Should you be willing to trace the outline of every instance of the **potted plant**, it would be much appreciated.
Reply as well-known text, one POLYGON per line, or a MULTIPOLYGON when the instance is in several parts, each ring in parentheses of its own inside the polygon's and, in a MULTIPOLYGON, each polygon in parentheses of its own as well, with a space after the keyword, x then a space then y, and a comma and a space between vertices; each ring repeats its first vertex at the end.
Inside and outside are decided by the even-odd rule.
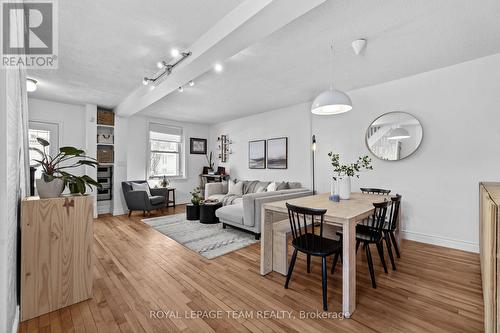
POLYGON ((169 186, 169 182, 166 176, 163 176, 161 181, 160 184, 161 187, 165 188, 169 186))
POLYGON ((213 174, 214 172, 214 168, 213 155, 211 151, 210 153, 206 155, 206 157, 208 165, 209 170, 209 174, 213 174))
POLYGON ((87 175, 80 176, 76 176, 66 171, 66 170, 86 165, 95 167, 99 164, 95 159, 85 155, 85 151, 77 148, 68 146, 60 148, 58 154, 53 157, 47 154, 46 149, 49 145, 49 142, 41 138, 36 138, 43 148, 41 160, 34 160, 42 166, 42 178, 36 180, 36 185, 40 198, 51 198, 60 196, 67 184, 71 193, 75 194, 77 193, 84 194, 88 186, 92 191, 92 186, 100 187, 99 183, 87 175))
POLYGON ((373 170, 373 167, 371 165, 371 158, 368 156, 359 157, 355 163, 340 165, 340 155, 332 152, 331 151, 328 155, 330 159, 333 169, 334 175, 332 179, 332 187, 331 194, 338 194, 341 199, 349 199, 351 191, 351 177, 355 176, 359 179, 359 172, 364 169, 365 170, 373 170))
POLYGON ((200 189, 199 187, 195 187, 191 193, 190 191, 191 197, 192 195, 191 202, 192 204, 197 206, 201 204, 202 199, 200 195, 200 189))

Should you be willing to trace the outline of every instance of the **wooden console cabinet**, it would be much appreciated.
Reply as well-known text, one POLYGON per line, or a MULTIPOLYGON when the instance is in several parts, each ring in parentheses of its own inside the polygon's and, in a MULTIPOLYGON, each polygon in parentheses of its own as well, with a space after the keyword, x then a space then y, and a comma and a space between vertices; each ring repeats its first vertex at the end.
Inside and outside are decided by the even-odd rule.
POLYGON ((21 211, 21 322, 90 298, 92 294, 93 279, 92 275, 93 265, 93 196, 65 196, 60 198, 46 199, 40 199, 36 197, 29 197, 22 200, 21 211))
POLYGON ((499 275, 500 271, 500 226, 499 222, 500 192, 500 183, 480 183, 480 254, 482 283, 484 303, 484 317, 485 333, 500 333, 500 305, 500 294, 498 290, 500 283, 499 275))

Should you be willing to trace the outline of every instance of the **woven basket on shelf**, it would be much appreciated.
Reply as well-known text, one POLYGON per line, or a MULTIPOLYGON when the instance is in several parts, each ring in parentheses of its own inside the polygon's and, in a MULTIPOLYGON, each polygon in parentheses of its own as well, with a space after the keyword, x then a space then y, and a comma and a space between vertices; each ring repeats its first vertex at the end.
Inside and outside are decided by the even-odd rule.
POLYGON ((114 151, 111 149, 104 148, 100 148, 98 149, 97 150, 97 159, 99 163, 113 163, 114 161, 114 151))
POLYGON ((114 113, 113 111, 103 110, 97 110, 97 124, 103 125, 107 125, 114 126, 114 113))

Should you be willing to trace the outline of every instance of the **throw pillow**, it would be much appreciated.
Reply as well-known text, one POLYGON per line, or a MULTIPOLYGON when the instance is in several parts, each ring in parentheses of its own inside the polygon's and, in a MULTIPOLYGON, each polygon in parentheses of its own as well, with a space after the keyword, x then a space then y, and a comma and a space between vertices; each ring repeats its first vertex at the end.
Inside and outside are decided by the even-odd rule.
POLYGON ((277 183, 275 182, 271 182, 267 187, 267 192, 271 192, 276 191, 277 185, 277 183))
POLYGON ((230 180, 229 183, 228 195, 230 194, 240 196, 244 195, 243 194, 243 182, 244 181, 234 182, 230 180))
POLYGON ((150 196, 151 196, 149 185, 146 183, 136 183, 132 182, 132 189, 135 191, 146 191, 149 197, 150 196))
POLYGON ((276 188, 277 191, 289 189, 289 185, 288 182, 282 182, 278 184, 276 188))

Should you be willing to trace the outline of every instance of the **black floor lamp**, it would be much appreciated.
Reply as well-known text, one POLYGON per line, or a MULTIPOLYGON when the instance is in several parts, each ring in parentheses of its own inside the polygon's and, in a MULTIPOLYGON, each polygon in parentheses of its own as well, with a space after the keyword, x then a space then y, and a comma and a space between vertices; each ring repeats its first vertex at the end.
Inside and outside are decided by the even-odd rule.
POLYGON ((315 135, 312 135, 312 144, 311 148, 312 152, 312 191, 313 195, 316 194, 315 185, 315 161, 316 143, 316 139, 315 135))

